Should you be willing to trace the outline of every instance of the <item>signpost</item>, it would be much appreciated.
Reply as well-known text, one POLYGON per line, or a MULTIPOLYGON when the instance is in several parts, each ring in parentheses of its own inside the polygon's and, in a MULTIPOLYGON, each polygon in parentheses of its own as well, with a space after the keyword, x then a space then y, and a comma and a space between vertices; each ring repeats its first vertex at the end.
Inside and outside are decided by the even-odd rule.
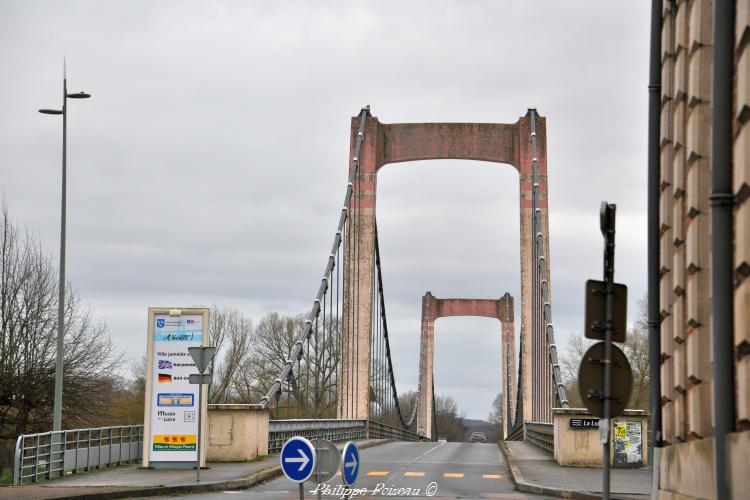
POLYGON ((315 448, 311 442, 305 438, 300 436, 295 436, 286 441, 281 450, 280 459, 282 470, 285 476, 293 482, 299 483, 299 490, 300 500, 303 500, 304 496, 303 483, 309 479, 315 471, 317 459, 315 448))
POLYGON ((194 361, 196 367, 200 373, 189 375, 189 383, 195 385, 199 386, 198 406, 201 410, 198 415, 198 439, 197 443, 196 478, 197 482, 200 482, 200 471, 201 465, 200 461, 201 429, 202 420, 201 415, 203 406, 202 401, 203 389, 203 385, 210 385, 212 382, 212 373, 204 373, 216 352, 217 348, 213 346, 196 346, 188 348, 189 353, 194 361))
POLYGON ((146 392, 145 397, 143 466, 153 468, 192 468, 200 458, 198 451, 200 432, 198 428, 199 414, 203 415, 204 409, 199 396, 200 387, 190 383, 190 375, 197 370, 188 348, 205 346, 208 339, 209 308, 149 308, 148 314, 146 392))
MULTIPOLYGON (((316 453, 315 476, 315 480, 319 485, 334 477, 339 468, 340 458, 340 454, 338 449, 334 443, 324 439, 317 438, 312 440, 316 453)), ((320 500, 321 496, 321 492, 318 488, 317 496, 320 500)))
POLYGON ((623 285, 614 283, 615 229, 616 206, 603 201, 600 210, 600 229, 604 239, 604 263, 603 282, 589 280, 586 287, 586 321, 584 331, 587 338, 599 339, 603 340, 590 348, 584 356, 579 371, 579 388, 584 404, 593 413, 602 417, 600 425, 600 434, 603 445, 603 499, 610 500, 610 440, 609 436, 610 420, 622 411, 629 398, 632 381, 632 373, 628 362, 621 350, 612 344, 613 341, 625 342, 626 324, 627 288, 623 285), (617 377, 615 381, 616 395, 612 395, 613 377, 617 377))
POLYGON ((354 485, 358 477, 360 461, 358 449, 355 443, 350 441, 345 444, 343 451, 341 463, 342 477, 345 485, 350 487, 354 485))

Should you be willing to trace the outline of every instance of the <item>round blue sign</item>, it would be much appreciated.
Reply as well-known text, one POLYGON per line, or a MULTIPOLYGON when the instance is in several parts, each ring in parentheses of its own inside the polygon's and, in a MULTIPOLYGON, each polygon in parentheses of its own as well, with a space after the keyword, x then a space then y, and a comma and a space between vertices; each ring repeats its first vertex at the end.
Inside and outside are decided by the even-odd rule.
POLYGON ((303 437, 295 436, 286 441, 281 450, 280 459, 282 469, 287 478, 294 482, 301 483, 309 479, 315 470, 316 456, 314 447, 310 441, 303 437))
POLYGON ((347 486, 353 486, 358 476, 360 465, 360 458, 357 446, 353 441, 348 441, 344 447, 342 455, 342 460, 341 464, 342 470, 342 476, 343 480, 347 486))

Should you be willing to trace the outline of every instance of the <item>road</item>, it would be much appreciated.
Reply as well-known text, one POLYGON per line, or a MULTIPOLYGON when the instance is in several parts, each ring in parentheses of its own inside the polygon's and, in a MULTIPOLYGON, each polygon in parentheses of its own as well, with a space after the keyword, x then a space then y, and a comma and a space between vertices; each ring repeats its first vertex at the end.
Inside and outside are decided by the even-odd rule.
MULTIPOLYGON (((361 492, 352 498, 456 498, 541 499, 545 497, 520 493, 515 491, 503 458, 496 444, 472 443, 422 443, 394 442, 362 450, 360 475, 355 488, 367 488, 367 493, 361 492)), ((281 477, 247 490, 184 496, 190 500, 279 499, 299 499, 298 486, 285 478, 281 477)), ((341 484, 341 477, 328 481, 329 491, 321 490, 322 498, 340 498, 342 494, 334 489, 336 485, 341 484)), ((315 498, 315 483, 305 483, 305 498, 315 498)))

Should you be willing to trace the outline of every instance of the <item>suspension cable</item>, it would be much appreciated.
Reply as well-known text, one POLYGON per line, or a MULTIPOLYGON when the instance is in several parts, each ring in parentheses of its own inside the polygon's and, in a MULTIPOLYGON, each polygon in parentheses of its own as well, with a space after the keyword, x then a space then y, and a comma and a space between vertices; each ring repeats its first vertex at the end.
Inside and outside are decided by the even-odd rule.
POLYGON ((530 109, 531 131, 532 171, 533 199, 533 225, 534 245, 537 257, 536 267, 542 311, 541 317, 546 333, 546 339, 549 349, 549 359, 552 369, 552 381, 556 390, 555 401, 563 407, 569 407, 565 387, 562 381, 562 374, 559 366, 552 322, 551 304, 547 277, 549 272, 545 257, 544 233, 541 227, 541 216, 537 152, 536 118, 537 116, 536 109, 530 109))
POLYGON ((321 311, 321 299, 326 291, 328 278, 332 273, 335 262, 335 255, 342 242, 342 231, 348 219, 348 211, 353 193, 353 183, 357 178, 359 167, 359 159, 364 139, 366 119, 369 114, 369 105, 361 110, 359 117, 359 128, 355 145, 355 154, 351 161, 350 174, 340 218, 331 253, 328 259, 321 283, 311 310, 307 317, 302 335, 296 341, 289 357, 279 376, 274 382, 266 395, 262 397, 260 403, 263 408, 267 408, 271 400, 281 394, 283 381, 288 378, 293 368, 293 360, 299 355, 303 348, 303 341, 309 342, 313 331, 312 321, 317 318, 321 311))
POLYGON ((382 324, 382 335, 384 344, 388 375, 392 395, 391 399, 400 425, 404 428, 409 428, 413 420, 413 416, 408 423, 404 420, 398 399, 398 393, 396 387, 389 341, 383 287, 383 282, 377 228, 377 226, 374 227, 375 239, 375 256, 377 275, 378 294, 380 303, 380 316, 382 324))

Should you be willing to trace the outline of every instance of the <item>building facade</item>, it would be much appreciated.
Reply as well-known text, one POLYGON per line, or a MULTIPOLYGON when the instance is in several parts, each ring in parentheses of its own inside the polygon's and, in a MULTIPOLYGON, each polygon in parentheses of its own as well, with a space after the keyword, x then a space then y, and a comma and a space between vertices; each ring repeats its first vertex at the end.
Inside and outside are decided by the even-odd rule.
MULTIPOLYGON (((713 390, 731 390, 712 386, 711 207, 712 52, 714 3, 710 0, 665 0, 662 5, 660 159, 660 270, 662 438, 665 446, 660 451, 659 484, 661 498, 715 498, 713 390)), ((736 499, 750 493, 750 47, 750 0, 736 0, 733 128, 734 262, 734 401, 735 426, 727 441, 732 488, 736 499)))

